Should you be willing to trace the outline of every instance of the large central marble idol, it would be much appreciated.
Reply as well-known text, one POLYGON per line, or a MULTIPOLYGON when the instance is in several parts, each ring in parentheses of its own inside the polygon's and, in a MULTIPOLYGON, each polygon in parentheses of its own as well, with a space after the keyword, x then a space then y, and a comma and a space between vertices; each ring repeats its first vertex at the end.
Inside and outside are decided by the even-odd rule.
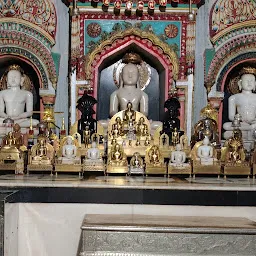
POLYGON ((146 116, 148 116, 148 95, 140 89, 138 85, 139 79, 139 71, 137 66, 135 65, 141 62, 140 56, 130 59, 124 58, 131 62, 124 66, 120 75, 120 80, 119 89, 115 91, 111 94, 110 101, 110 118, 118 112, 118 111, 125 110, 128 102, 131 102, 134 110, 140 112, 146 116))

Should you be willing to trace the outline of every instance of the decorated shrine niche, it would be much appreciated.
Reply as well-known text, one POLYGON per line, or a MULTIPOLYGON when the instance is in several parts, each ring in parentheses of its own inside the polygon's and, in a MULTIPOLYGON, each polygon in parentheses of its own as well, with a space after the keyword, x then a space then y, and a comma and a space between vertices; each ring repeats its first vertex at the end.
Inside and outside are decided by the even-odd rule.
MULTIPOLYGON (((170 96, 172 89, 177 90, 177 98, 180 103, 180 128, 190 135, 191 131, 191 111, 192 97, 193 79, 188 79, 188 75, 192 75, 194 66, 195 34, 195 21, 188 16, 189 6, 182 2, 169 4, 162 2, 153 6, 149 5, 153 12, 149 13, 145 8, 137 11, 135 5, 128 7, 124 2, 118 7, 115 2, 95 2, 96 6, 92 6, 93 2, 77 1, 71 10, 72 15, 71 48, 71 63, 72 67, 71 82, 71 125, 75 124, 82 114, 75 107, 77 101, 86 91, 97 99, 98 103, 95 109, 97 121, 109 118, 109 102, 111 94, 118 89, 120 76, 123 65, 122 60, 126 53, 137 53, 141 58, 143 62, 139 65, 141 78, 141 89, 148 95, 149 101, 148 119, 159 121, 164 121, 164 103, 170 96), (179 14, 164 11, 175 7, 179 8, 179 14), (130 15, 126 12, 129 8, 130 15), (117 7, 118 13, 114 12, 117 7), (159 12, 159 8, 163 9, 159 12)), ((201 1, 193 1, 193 3, 200 5, 201 1)), ((140 1, 141 5, 145 7, 145 3, 140 1)), ((195 4, 192 9, 196 11, 195 4)))
POLYGON ((38 112, 35 118, 39 120, 46 119, 54 121, 55 92, 57 85, 60 54, 52 52, 52 48, 55 44, 57 18, 54 4, 50 0, 34 1, 27 2, 22 0, 12 1, 6 1, 0 0, 0 15, 1 21, 0 28, 0 62, 1 64, 0 75, 4 74, 5 71, 10 65, 15 64, 19 65, 31 82, 31 92, 33 95, 33 110, 38 112))
MULTIPOLYGON (((255 9, 256 5, 255 1, 242 1, 217 0, 214 3, 210 12, 209 25, 210 35, 213 48, 205 50, 205 85, 207 89, 209 101, 213 107, 215 107, 219 114, 218 119, 218 129, 220 133, 220 138, 224 139, 225 138, 232 135, 232 131, 230 127, 227 123, 233 121, 227 116, 230 110, 228 106, 228 100, 231 96, 241 92, 238 88, 238 82, 241 77, 241 69, 248 67, 255 68, 256 51, 254 42, 255 40, 255 14, 253 10, 255 9), (229 133, 230 134, 226 135, 222 125, 228 129, 229 133)), ((246 139, 245 133, 243 131, 243 138, 246 139)))

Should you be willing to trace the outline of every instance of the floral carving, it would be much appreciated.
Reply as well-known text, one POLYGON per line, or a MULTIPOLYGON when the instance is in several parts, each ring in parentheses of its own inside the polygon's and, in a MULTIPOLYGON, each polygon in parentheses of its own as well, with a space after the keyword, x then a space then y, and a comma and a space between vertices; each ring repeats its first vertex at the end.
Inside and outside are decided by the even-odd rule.
POLYGON ((99 36, 100 35, 102 30, 101 31, 101 26, 97 23, 90 23, 87 27, 87 33, 90 37, 95 38, 99 36))
POLYGON ((177 26, 173 24, 170 24, 166 26, 164 31, 166 36, 169 38, 175 38, 178 34, 178 28, 177 26))

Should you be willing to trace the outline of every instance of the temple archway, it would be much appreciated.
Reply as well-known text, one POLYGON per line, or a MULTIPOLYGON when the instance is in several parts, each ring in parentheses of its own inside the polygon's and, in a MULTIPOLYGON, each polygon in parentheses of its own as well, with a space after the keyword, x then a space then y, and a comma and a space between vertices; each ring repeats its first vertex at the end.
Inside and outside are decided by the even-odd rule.
MULTIPOLYGON (((87 79, 90 81, 90 87, 92 88, 94 97, 98 98, 98 94, 101 70, 113 64, 120 59, 127 52, 135 52, 141 55, 142 58, 158 72, 159 76, 159 110, 152 118, 158 120, 162 118, 163 114, 163 103, 168 97, 168 91, 174 80, 176 80, 178 76, 179 63, 177 55, 170 46, 163 42, 156 36, 151 33, 147 33, 138 29, 132 28, 121 33, 117 33, 111 38, 105 41, 87 56, 86 67, 85 65, 87 79)), ((104 113, 103 116, 99 116, 99 118, 107 118, 104 113)))

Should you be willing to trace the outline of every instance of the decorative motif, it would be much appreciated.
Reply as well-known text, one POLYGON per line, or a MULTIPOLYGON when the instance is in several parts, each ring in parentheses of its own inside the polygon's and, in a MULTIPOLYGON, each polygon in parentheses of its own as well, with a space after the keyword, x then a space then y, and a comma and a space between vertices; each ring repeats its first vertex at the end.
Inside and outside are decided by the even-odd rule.
POLYGON ((141 42, 145 44, 149 47, 150 46, 158 55, 160 54, 164 57, 164 61, 168 63, 170 75, 175 79, 177 79, 179 66, 178 65, 178 59, 176 53, 171 49, 169 45, 163 42, 156 36, 154 34, 139 30, 140 29, 131 28, 124 31, 120 31, 110 38, 106 40, 98 47, 93 51, 91 53, 87 58, 85 70, 87 71, 86 76, 87 74, 87 79, 92 79, 93 75, 91 71, 92 69, 100 58, 100 54, 101 55, 103 51, 105 56, 106 52, 106 47, 110 51, 112 47, 116 48, 119 44, 123 45, 124 43, 131 42, 131 40, 139 40, 144 42, 141 42))
MULTIPOLYGON (((186 49, 186 36, 187 32, 186 31, 188 23, 188 18, 186 13, 164 13, 164 15, 150 15, 144 11, 140 19, 143 20, 159 20, 171 22, 169 21, 175 21, 179 20, 182 26, 181 35, 180 59, 178 69, 179 67, 179 71, 177 74, 177 78, 184 79, 186 75, 187 70, 186 49)), ((85 24, 84 20, 91 20, 96 18, 103 20, 107 20, 116 19, 116 16, 112 13, 108 12, 100 15, 97 11, 93 11, 88 13, 80 13, 80 55, 79 59, 76 63, 72 63, 73 67, 75 64, 77 68, 77 80, 86 80, 86 73, 85 69, 87 64, 85 64, 88 58, 84 57, 85 49, 85 45, 84 41, 85 37, 85 24)), ((127 16, 126 16, 121 12, 118 19, 123 20, 127 20, 127 16)), ((201 4, 201 0, 197 0, 192 2, 195 4, 201 4)), ((173 49, 175 52, 175 45, 170 45, 173 49)), ((184 3, 181 1, 178 3, 184 3)), ((114 36, 110 35, 109 37, 114 36)), ((145 3, 148 1, 146 0, 145 3)))
POLYGON ((9 17, 14 17, 17 19, 21 19, 34 24, 47 32, 51 36, 49 37, 55 38, 57 21, 56 20, 56 13, 55 8, 53 4, 50 0, 9 0, 0 0, 0 18, 9 17))
POLYGON ((98 37, 101 33, 101 26, 97 23, 93 22, 95 23, 90 23, 87 27, 87 33, 90 37, 94 38, 98 37))
POLYGON ((211 11, 211 16, 210 33, 212 37, 224 30, 229 31, 237 28, 237 24, 247 22, 247 23, 251 21, 255 24, 256 16, 255 10, 256 6, 256 2, 248 0, 232 0, 234 1, 226 0, 217 0, 213 7, 211 11))
POLYGON ((178 28, 177 26, 173 24, 169 24, 169 26, 168 24, 164 30, 165 34, 168 38, 175 38, 178 34, 178 28))
MULTIPOLYGON (((14 31, 6 32, 8 31, 0 31, 0 41, 1 47, 11 45, 16 49, 20 49, 15 51, 20 52, 22 47, 24 50, 24 54, 27 50, 30 54, 26 53, 25 58, 29 55, 33 54, 39 58, 41 62, 45 65, 45 69, 48 69, 49 74, 49 78, 52 82, 54 84, 58 83, 57 82, 57 77, 55 65, 51 54, 49 50, 39 41, 29 35, 20 32, 14 31)), ((48 83, 48 78, 47 81, 46 83, 48 83)), ((11 51, 12 47, 10 47, 11 51)), ((42 64, 38 65, 41 66, 42 64)), ((48 84, 47 87, 48 89, 48 84)))

